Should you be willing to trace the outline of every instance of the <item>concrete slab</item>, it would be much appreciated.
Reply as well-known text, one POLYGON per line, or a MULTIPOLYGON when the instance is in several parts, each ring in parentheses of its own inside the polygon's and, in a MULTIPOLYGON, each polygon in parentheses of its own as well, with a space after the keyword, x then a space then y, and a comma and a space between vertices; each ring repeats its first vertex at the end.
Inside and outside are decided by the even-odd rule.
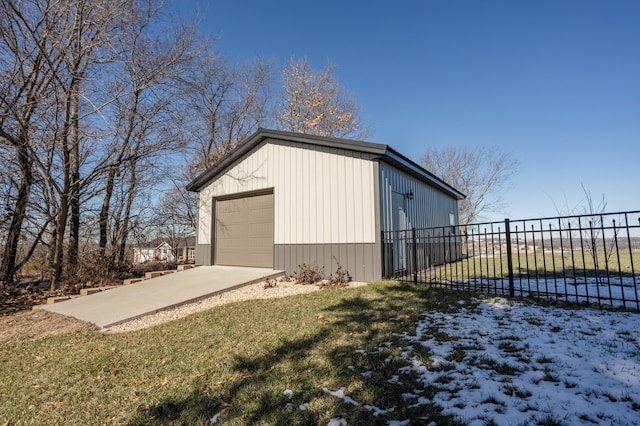
POLYGON ((93 323, 102 328, 106 328, 139 317, 205 298, 246 285, 282 275, 284 272, 266 268, 257 268, 222 266, 203 266, 119 287, 106 291, 45 306, 42 309, 73 317, 93 323))

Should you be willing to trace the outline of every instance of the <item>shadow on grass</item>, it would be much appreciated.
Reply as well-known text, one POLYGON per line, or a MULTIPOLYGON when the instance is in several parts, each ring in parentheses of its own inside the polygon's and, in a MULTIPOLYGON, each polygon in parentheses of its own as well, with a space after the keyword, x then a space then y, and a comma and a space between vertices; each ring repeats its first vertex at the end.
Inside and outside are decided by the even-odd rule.
POLYGON ((215 383, 206 374, 194 382, 190 393, 181 399, 164 401, 154 407, 145 407, 130 421, 130 425, 155 424, 212 424, 214 419, 224 424, 327 424, 333 418, 343 418, 350 424, 382 425, 391 420, 410 420, 414 423, 427 424, 432 421, 438 424, 457 424, 452 418, 442 415, 440 408, 427 402, 415 405, 415 399, 409 402, 404 394, 418 392, 420 397, 431 399, 434 391, 428 384, 420 383, 415 376, 398 372, 411 361, 401 358, 402 348, 406 344, 399 335, 406 331, 411 333, 422 313, 431 309, 450 309, 462 294, 413 285, 389 283, 359 294, 345 293, 340 301, 323 309, 324 316, 320 318, 297 318, 292 321, 317 320, 319 324, 315 332, 302 338, 281 341, 272 348, 256 357, 239 354, 235 356, 230 375, 225 381, 215 383), (345 388, 344 392, 350 399, 330 395, 324 388, 330 392, 345 388))

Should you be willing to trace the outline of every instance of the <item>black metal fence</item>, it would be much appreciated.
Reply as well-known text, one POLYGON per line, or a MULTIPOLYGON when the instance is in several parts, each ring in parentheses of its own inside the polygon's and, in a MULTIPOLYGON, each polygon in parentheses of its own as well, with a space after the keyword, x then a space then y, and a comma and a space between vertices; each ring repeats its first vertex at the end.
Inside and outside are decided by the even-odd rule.
POLYGON ((382 232, 382 268, 384 277, 407 281, 435 284, 455 289, 470 290, 523 298, 537 298, 605 308, 619 308, 640 311, 639 287, 640 279, 640 211, 592 214, 480 223, 476 224, 382 232))

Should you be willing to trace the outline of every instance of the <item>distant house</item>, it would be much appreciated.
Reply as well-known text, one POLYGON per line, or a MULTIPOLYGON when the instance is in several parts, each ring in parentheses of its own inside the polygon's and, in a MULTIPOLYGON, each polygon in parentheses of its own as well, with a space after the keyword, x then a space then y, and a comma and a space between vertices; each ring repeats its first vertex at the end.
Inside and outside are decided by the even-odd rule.
POLYGON ((174 250, 176 257, 177 262, 182 263, 195 263, 195 237, 188 237, 184 243, 180 245, 174 250))
MULTIPOLYGON (((302 264, 315 265, 328 273, 336 270, 336 259, 346 269, 354 280, 370 281, 382 278, 382 232, 424 227, 458 225, 458 201, 464 199, 463 194, 387 145, 263 129, 259 129, 213 166, 192 181, 186 189, 198 192, 198 215, 196 263, 274 268, 292 273, 302 264)), ((397 242, 393 248, 393 271, 405 270, 408 263, 405 249, 397 242)))
POLYGON ((133 248, 133 264, 140 264, 154 261, 165 262, 175 262, 176 257, 172 248, 166 241, 164 241, 156 246, 152 246, 146 247, 142 246, 133 248))
POLYGON ((195 263, 195 237, 188 237, 181 240, 174 249, 169 242, 165 240, 155 240, 146 244, 133 247, 133 264, 140 264, 150 262, 164 262, 195 263))

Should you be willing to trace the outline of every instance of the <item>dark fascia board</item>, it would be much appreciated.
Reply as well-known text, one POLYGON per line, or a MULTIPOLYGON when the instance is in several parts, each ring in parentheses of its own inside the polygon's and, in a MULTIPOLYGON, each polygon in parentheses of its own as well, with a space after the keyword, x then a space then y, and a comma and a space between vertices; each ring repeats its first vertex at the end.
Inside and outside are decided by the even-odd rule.
POLYGON ((281 140, 319 146, 336 148, 378 155, 383 160, 407 172, 421 180, 440 189, 458 200, 465 199, 464 195, 431 173, 391 148, 387 145, 339 138, 326 137, 259 128, 255 133, 248 137, 219 161, 201 174, 188 184, 187 190, 197 192, 208 182, 260 143, 267 139, 281 140))

